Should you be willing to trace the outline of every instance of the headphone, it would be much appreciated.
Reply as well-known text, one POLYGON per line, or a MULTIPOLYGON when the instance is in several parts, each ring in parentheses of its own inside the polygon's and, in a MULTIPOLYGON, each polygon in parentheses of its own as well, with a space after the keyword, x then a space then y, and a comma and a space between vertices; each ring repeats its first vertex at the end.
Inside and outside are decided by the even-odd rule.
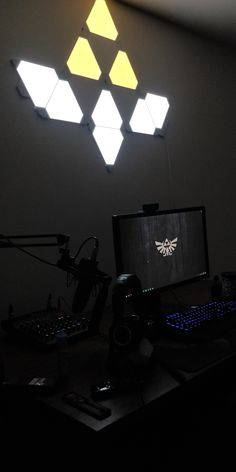
POLYGON ((139 343, 143 333, 143 308, 142 289, 140 281, 135 274, 122 274, 118 277, 112 293, 112 298, 113 322, 109 332, 110 340, 110 346, 111 350, 115 349, 121 352, 131 352, 139 343))

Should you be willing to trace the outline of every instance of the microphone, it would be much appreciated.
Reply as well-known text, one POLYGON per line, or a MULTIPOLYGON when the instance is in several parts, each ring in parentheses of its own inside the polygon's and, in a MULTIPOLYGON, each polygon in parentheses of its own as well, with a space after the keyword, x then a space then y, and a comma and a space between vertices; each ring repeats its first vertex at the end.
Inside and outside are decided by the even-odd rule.
POLYGON ((97 261, 98 247, 99 245, 96 239, 95 245, 92 251, 90 258, 82 258, 79 263, 77 267, 78 271, 78 284, 74 296, 72 304, 72 309, 73 313, 78 314, 82 312, 86 305, 90 297, 93 287, 95 283, 95 277, 97 273, 97 267, 98 263, 97 261))

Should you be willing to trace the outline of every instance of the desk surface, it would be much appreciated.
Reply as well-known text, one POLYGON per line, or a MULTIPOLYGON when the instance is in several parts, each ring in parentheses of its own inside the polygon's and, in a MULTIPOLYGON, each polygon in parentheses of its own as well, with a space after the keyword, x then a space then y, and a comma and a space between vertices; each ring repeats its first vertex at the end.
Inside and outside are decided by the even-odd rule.
MULTIPOLYGON (((104 420, 100 421, 62 402, 62 395, 73 390, 89 397, 91 385, 99 383, 114 375, 107 367, 108 343, 105 337, 98 335, 81 341, 75 345, 70 345, 67 349, 68 371, 69 377, 66 383, 59 385, 54 394, 41 397, 41 401, 62 413, 81 423, 93 431, 99 431, 138 411, 146 405, 168 393, 178 386, 178 382, 168 373, 164 367, 157 362, 150 365, 148 360, 139 365, 139 358, 124 365, 124 378, 129 375, 136 379, 138 377, 143 380, 131 393, 123 395, 101 402, 112 409, 112 414, 104 420)), ((11 345, 4 338, 1 344, 3 351, 2 355, 5 367, 6 381, 13 378, 55 376, 57 372, 57 352, 43 353, 30 351, 27 347, 11 345)))
MULTIPOLYGON (((151 359, 141 358, 135 355, 122 364, 124 377, 131 376, 140 380, 137 388, 130 392, 102 402, 102 404, 111 408, 112 415, 103 420, 98 420, 62 402, 62 395, 73 390, 89 398, 91 385, 99 383, 107 379, 112 374, 108 368, 108 341, 105 335, 97 335, 80 341, 67 347, 68 371, 68 381, 63 384, 59 384, 55 391, 49 395, 36 398, 37 403, 45 406, 59 422, 65 417, 72 424, 82 428, 86 433, 94 435, 106 433, 109 435, 112 429, 123 427, 123 432, 127 425, 133 422, 143 420, 145 414, 162 413, 165 404, 180 408, 180 396, 188 396, 193 384, 195 400, 202 388, 195 388, 202 384, 201 378, 205 386, 210 372, 217 371, 217 377, 220 370, 226 372, 225 366, 236 362, 236 332, 231 332, 226 338, 216 340, 202 346, 182 347, 173 342, 160 340, 158 347, 151 359), (193 369, 184 369, 184 361, 189 367, 189 359, 191 355, 193 369), (181 360, 182 371, 179 369, 181 360)), ((40 377, 49 376, 56 377, 58 364, 58 352, 39 353, 25 346, 12 344, 4 334, 1 339, 0 356, 4 360, 6 380, 22 377, 40 377)), ((13 388, 10 395, 14 394, 13 388)))
MULTIPOLYGON (((236 358, 236 347, 233 349, 233 344, 228 352, 222 350, 222 356, 216 360, 208 361, 206 366, 196 372, 181 372, 185 375, 179 378, 166 359, 160 362, 158 358, 139 364, 136 358, 130 365, 126 365, 124 374, 130 373, 142 380, 139 387, 128 394, 124 394, 100 403, 112 409, 112 415, 103 420, 98 420, 62 402, 62 395, 73 390, 89 398, 91 385, 107 379, 110 373, 107 369, 108 344, 106 338, 96 336, 92 338, 82 341, 78 344, 69 346, 68 353, 68 367, 69 378, 67 382, 58 386, 53 394, 41 396, 37 400, 46 406, 58 418, 64 418, 81 427, 88 433, 102 433, 106 431, 110 434, 111 428, 118 428, 122 425, 128 424, 137 418, 141 418, 154 407, 155 413, 162 412, 163 404, 172 402, 173 394, 177 397, 180 391, 184 391, 186 384, 188 392, 192 380, 199 380, 201 376, 207 375, 215 369, 223 366, 236 358)), ((2 355, 5 366, 6 380, 18 377, 31 377, 54 376, 57 371, 57 352, 45 353, 33 352, 26 347, 9 344, 5 337, 1 344, 2 355)), ((207 354, 207 346, 204 351, 207 354)))

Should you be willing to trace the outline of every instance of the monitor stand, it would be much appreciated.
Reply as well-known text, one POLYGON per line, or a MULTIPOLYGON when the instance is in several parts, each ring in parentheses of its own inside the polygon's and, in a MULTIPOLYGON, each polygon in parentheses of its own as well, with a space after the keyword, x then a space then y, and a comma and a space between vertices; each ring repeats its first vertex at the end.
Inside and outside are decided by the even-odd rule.
POLYGON ((145 293, 144 296, 144 314, 146 318, 153 318, 153 319, 157 318, 160 314, 161 309, 161 305, 160 294, 156 292, 152 294, 150 293, 145 293))

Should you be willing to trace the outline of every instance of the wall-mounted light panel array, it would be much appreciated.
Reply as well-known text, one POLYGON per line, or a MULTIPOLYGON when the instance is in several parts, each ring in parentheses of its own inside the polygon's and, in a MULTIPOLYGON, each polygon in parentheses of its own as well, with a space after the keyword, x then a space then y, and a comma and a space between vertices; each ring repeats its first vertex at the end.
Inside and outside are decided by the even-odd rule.
MULTIPOLYGON (((15 67, 35 107, 43 110, 48 118, 81 124, 83 113, 68 80, 61 80, 53 68, 40 65, 22 60, 15 67)), ((93 136, 107 165, 114 165, 124 138, 121 130, 123 120, 110 90, 105 89, 101 84, 101 91, 91 117, 94 124, 93 136)), ((159 96, 148 92, 144 98, 138 97, 135 107, 132 111, 128 126, 132 132, 153 135, 162 128, 169 108, 169 103, 166 97, 159 96)), ((97 81, 101 80, 102 71, 88 39, 84 36, 79 36, 67 60, 67 67, 70 74, 97 81)), ((116 42, 118 33, 105 0, 96 0, 92 9, 87 19, 86 24, 90 34, 102 36, 105 40, 116 42)), ((109 72, 109 78, 111 82, 111 91, 113 86, 126 88, 137 92, 138 81, 128 56, 126 52, 117 48, 117 53, 109 72)))

